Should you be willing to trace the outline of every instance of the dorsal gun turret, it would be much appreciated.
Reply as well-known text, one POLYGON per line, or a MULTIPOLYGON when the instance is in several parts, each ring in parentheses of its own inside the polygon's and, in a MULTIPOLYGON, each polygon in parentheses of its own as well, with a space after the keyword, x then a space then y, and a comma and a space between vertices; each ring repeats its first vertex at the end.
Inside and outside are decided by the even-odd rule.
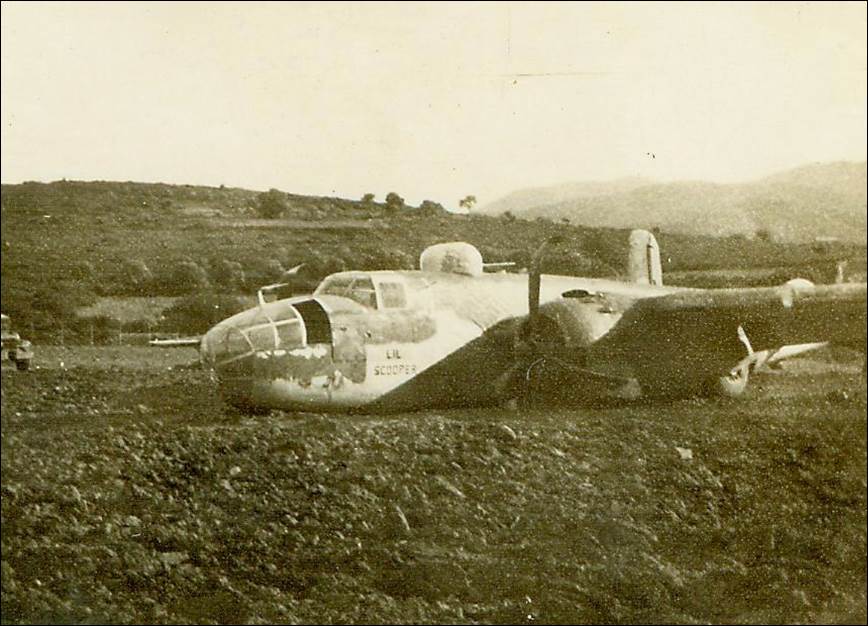
POLYGON ((472 276, 482 276, 484 266, 482 256, 476 247, 466 242, 449 242, 430 246, 423 251, 420 257, 420 270, 427 272, 441 272, 472 276))

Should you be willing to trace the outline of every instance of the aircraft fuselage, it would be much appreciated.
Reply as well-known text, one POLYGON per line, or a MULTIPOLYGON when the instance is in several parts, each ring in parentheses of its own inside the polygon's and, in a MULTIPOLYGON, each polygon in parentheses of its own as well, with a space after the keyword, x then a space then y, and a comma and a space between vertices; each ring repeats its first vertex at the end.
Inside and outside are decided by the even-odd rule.
MULTIPOLYGON (((515 337, 528 312, 526 275, 505 273, 468 276, 453 273, 414 271, 385 271, 377 272, 344 272, 327 277, 312 296, 301 296, 262 304, 225 320, 206 333, 201 345, 203 361, 213 370, 225 398, 234 405, 299 410, 409 410, 417 408, 491 404, 499 398, 515 361, 515 337)), ((619 320, 619 300, 676 291, 672 288, 573 277, 543 276, 540 302, 563 307, 563 293, 573 292, 567 332, 572 346, 592 343, 619 320)))

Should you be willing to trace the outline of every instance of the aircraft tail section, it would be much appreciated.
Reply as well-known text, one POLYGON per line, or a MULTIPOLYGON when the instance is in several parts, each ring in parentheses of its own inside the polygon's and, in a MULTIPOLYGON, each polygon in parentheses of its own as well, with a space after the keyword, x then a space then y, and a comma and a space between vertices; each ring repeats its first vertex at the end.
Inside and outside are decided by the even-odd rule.
POLYGON ((630 282, 662 286, 662 270, 658 243, 652 233, 645 230, 638 229, 632 231, 629 240, 629 250, 628 269, 630 282))

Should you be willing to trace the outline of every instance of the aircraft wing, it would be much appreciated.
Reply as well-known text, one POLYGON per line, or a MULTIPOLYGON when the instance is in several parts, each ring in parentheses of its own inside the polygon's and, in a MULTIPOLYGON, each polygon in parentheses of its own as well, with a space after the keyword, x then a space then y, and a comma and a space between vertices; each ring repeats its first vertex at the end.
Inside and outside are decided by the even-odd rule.
POLYGON ((738 327, 742 327, 754 350, 759 351, 794 344, 826 341, 865 350, 866 332, 866 283, 833 285, 711 290, 688 290, 637 300, 625 312, 611 330, 590 348, 597 359, 617 359, 631 367, 639 381, 658 386, 665 392, 724 375, 747 355, 747 346, 739 336, 738 327))

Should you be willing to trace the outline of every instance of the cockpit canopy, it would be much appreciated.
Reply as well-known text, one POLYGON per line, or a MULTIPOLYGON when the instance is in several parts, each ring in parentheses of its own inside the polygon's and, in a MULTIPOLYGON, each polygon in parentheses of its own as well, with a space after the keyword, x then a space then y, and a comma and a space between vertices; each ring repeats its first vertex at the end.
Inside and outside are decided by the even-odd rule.
POLYGON ((348 298, 368 308, 377 308, 376 292, 370 275, 356 272, 335 274, 325 278, 315 291, 314 295, 333 295, 348 298))
POLYGON ((395 277, 383 277, 377 276, 375 280, 370 273, 363 272, 345 272, 332 275, 324 279, 314 292, 314 296, 330 295, 348 298, 370 309, 379 309, 402 308, 406 306, 406 296, 404 284, 395 277))

